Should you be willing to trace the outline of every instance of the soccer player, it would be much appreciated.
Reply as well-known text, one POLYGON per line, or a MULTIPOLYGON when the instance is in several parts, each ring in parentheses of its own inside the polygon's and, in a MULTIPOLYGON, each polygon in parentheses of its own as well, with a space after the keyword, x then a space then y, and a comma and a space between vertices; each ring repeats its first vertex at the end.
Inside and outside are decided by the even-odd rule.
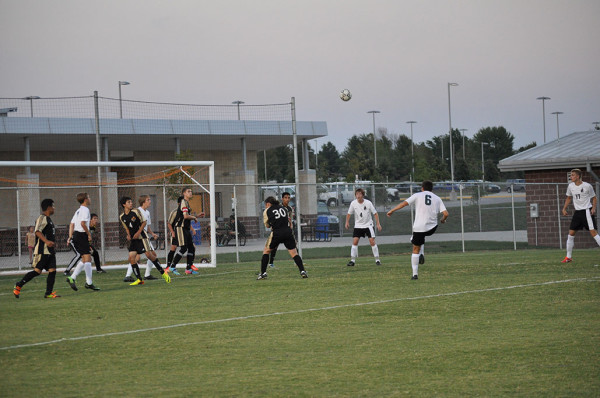
MULTIPOLYGON (((77 264, 81 258, 81 254, 77 252, 77 251, 71 239, 67 239, 67 243, 74 252, 74 256, 69 263, 64 272, 65 276, 69 276, 72 270, 77 264)), ((97 273, 107 273, 101 267, 100 259, 98 250, 90 243, 90 251, 93 258, 97 273)), ((96 232, 96 228, 98 224, 99 220, 97 214, 91 212, 90 217, 90 232, 96 232)), ((74 228, 74 224, 70 222, 70 234, 72 235, 74 228)))
POLYGON ((389 211, 386 216, 390 217, 396 211, 408 205, 415 205, 415 217, 413 227, 413 233, 411 241, 413 248, 411 259, 413 273, 412 280, 418 279, 418 265, 424 263, 424 249, 425 237, 433 235, 437 228, 437 217, 438 213, 442 213, 441 223, 445 223, 449 214, 440 198, 432 192, 434 184, 430 181, 424 181, 422 184, 421 192, 416 193, 389 211))
MULTIPOLYGON (((287 210, 289 219, 290 219, 290 224, 292 227, 292 231, 293 229, 294 211, 293 209, 289 204, 291 197, 290 193, 285 191, 282 195, 282 201, 281 205, 287 210)), ((274 260, 277 252, 277 248, 276 248, 271 251, 270 256, 269 265, 270 267, 274 267, 274 260)))
POLYGON ((46 283, 46 290, 44 296, 46 298, 56 298, 60 297, 53 290, 56 274, 55 239, 55 227, 50 217, 54 212, 54 201, 51 199, 44 199, 41 203, 42 215, 40 215, 36 221, 34 229, 35 233, 35 239, 33 255, 33 265, 34 269, 26 274, 14 287, 13 292, 14 296, 19 299, 22 287, 28 282, 39 275, 44 270, 48 271, 48 275, 46 283))
POLYGON ((372 216, 375 217, 377 230, 382 231, 378 214, 374 206, 370 200, 364 198, 366 192, 361 188, 355 190, 355 199, 351 203, 346 217, 345 228, 349 230, 349 221, 352 214, 354 214, 355 223, 353 233, 353 241, 351 249, 351 259, 346 266, 354 266, 356 258, 358 255, 358 244, 361 237, 367 237, 371 246, 376 265, 381 265, 378 248, 375 241, 375 231, 373 227, 373 221, 372 216))
MULTIPOLYGON (((197 217, 192 215, 192 209, 190 208, 189 201, 193 196, 191 188, 186 187, 182 189, 182 194, 183 198, 179 204, 176 216, 173 224, 179 247, 178 251, 175 254, 171 265, 171 269, 176 266, 183 256, 187 251, 187 259, 186 274, 198 274, 198 269, 193 263, 195 256, 195 248, 192 237, 195 232, 191 227, 191 220, 197 221, 197 217)), ((205 213, 200 213, 201 218, 205 213)))
POLYGON ((567 263, 572 261, 572 253, 574 245, 574 237, 577 230, 584 229, 588 230, 595 241, 600 247, 600 236, 597 232, 597 222, 596 218, 597 198, 591 184, 582 181, 581 176, 582 173, 580 169, 573 169, 570 174, 572 182, 568 185, 565 202, 562 211, 563 216, 568 216, 567 209, 572 200, 575 210, 570 224, 566 247, 566 256, 561 263, 567 263))
POLYGON ((261 270, 257 280, 267 279, 267 270, 270 252, 279 246, 279 244, 283 243, 297 266, 303 279, 308 277, 301 258, 298 254, 296 248, 296 241, 294 237, 287 209, 281 206, 279 202, 274 197, 270 196, 265 199, 265 210, 263 214, 263 221, 266 228, 272 228, 272 232, 263 251, 261 263, 261 270))
POLYGON ((133 286, 144 284, 139 270, 138 261, 141 254, 145 254, 147 259, 151 261, 167 283, 171 282, 169 275, 164 270, 160 264, 154 251, 147 237, 145 229, 146 220, 141 212, 137 209, 133 209, 133 203, 130 197, 125 196, 121 198, 120 203, 124 211, 119 218, 121 223, 125 229, 129 243, 129 261, 137 280, 129 284, 133 286))
MULTIPOLYGON (((175 275, 181 275, 177 270, 175 265, 173 265, 173 261, 177 248, 178 250, 179 244, 177 239, 177 235, 174 229, 174 224, 176 220, 178 209, 174 209, 170 214, 168 218, 167 226, 171 237, 171 245, 170 250, 167 256, 167 265, 165 269, 166 273, 170 271, 175 275)), ((183 199, 183 195, 177 198, 178 207, 183 199)))
POLYGON ((71 221, 73 228, 69 230, 69 241, 73 242, 76 252, 81 253, 81 259, 78 263, 72 275, 67 277, 67 282, 73 290, 78 291, 75 281, 83 268, 85 270, 86 278, 85 288, 95 291, 101 290, 94 285, 92 279, 91 256, 90 246, 92 241, 90 227, 91 214, 88 208, 92 201, 87 193, 78 193, 77 200, 80 204, 79 208, 75 213, 71 221))
MULTIPOLYGON (((149 195, 141 195, 138 200, 139 205, 138 210, 143 216, 146 221, 146 224, 144 228, 145 232, 148 237, 152 236, 155 240, 159 236, 150 229, 151 222, 151 216, 148 210, 151 204, 151 199, 149 195)), ((153 262, 148 258, 147 261, 145 273, 144 280, 154 280, 159 279, 151 275, 151 271, 154 266, 153 262)), ((125 279, 130 280, 133 271, 131 266, 128 266, 125 279)), ((152 242, 149 242, 152 251, 156 256, 152 242)), ((131 282, 135 282, 132 279, 131 282)))

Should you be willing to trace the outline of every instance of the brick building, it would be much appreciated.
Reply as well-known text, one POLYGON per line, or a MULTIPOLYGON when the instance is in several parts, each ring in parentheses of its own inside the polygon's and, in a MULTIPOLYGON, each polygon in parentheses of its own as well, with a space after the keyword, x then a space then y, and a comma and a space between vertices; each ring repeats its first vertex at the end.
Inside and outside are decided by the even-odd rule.
MULTIPOLYGON (((566 191, 569 181, 569 173, 571 169, 578 168, 583 171, 582 180, 592 185, 598 197, 600 189, 600 131, 588 131, 586 132, 577 132, 545 144, 514 155, 499 162, 499 167, 502 172, 517 171, 524 171, 526 186, 526 200, 530 210, 527 216, 527 224, 528 244, 533 245, 564 248, 567 237, 573 209, 571 204, 569 210, 570 216, 562 216, 561 212, 566 196, 566 191), (532 217, 532 205, 535 209, 537 204, 538 217, 532 217)), ((598 246, 587 231, 579 231, 576 236, 575 248, 591 248, 598 246)))

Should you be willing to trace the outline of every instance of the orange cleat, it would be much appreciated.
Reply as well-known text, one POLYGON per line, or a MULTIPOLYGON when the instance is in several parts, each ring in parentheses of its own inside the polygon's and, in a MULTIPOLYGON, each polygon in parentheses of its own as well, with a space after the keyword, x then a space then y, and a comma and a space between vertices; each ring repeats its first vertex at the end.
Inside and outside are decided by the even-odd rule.
POLYGON ((572 258, 566 257, 560 262, 563 263, 567 263, 572 262, 572 258))

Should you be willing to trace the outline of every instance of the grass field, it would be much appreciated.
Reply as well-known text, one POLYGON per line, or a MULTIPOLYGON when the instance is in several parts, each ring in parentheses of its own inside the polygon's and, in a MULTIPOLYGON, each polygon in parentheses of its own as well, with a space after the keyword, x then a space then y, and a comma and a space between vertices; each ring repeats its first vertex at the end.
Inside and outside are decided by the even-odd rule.
POLYGON ((218 268, 201 270, 201 275, 176 277, 170 285, 159 279, 134 288, 121 281, 124 272, 114 271, 93 277, 101 292, 71 291, 62 276, 57 277, 57 290, 62 299, 43 300, 46 276, 38 277, 24 287, 19 301, 11 293, 16 277, 0 277, 0 363, 4 372, 0 382, 0 397, 143 396, 365 396, 450 396, 564 396, 591 397, 600 395, 600 251, 596 250, 575 250, 573 264, 560 264, 565 251, 537 250, 429 253, 416 281, 412 281, 408 254, 383 256, 383 266, 376 267, 369 256, 360 257, 355 268, 345 267, 346 258, 306 260, 309 279, 301 279, 293 263, 282 256, 266 281, 255 281, 258 263, 220 264, 218 268))

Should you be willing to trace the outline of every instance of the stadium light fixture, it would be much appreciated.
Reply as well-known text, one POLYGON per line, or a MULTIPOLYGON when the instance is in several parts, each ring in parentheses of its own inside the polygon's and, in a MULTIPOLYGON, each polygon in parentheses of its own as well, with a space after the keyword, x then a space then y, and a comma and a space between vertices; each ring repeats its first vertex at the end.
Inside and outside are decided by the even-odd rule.
POLYGON ((120 81, 118 82, 119 92, 119 100, 120 112, 120 116, 121 120, 123 118, 122 105, 122 101, 121 86, 126 85, 130 85, 130 82, 126 81, 120 81))
POLYGON ((30 101, 30 105, 31 117, 32 119, 34 117, 33 112, 33 100, 40 99, 42 98, 38 96, 28 96, 23 98, 24 100, 28 100, 30 101))
POLYGON ((373 110, 366 112, 372 114, 373 118, 373 131, 374 151, 374 163, 376 169, 377 167, 377 161, 376 144, 376 140, 375 121, 375 114, 381 113, 380 111, 374 110, 373 110))
POLYGON ((543 131, 544 143, 546 143, 546 135, 545 116, 545 101, 551 99, 550 97, 542 96, 540 97, 538 97, 537 100, 541 100, 542 101, 543 119, 543 131))
POLYGON ((557 112, 552 112, 552 114, 556 115, 557 129, 557 137, 558 141, 560 140, 559 127, 559 115, 563 114, 565 112, 555 111, 557 112))

